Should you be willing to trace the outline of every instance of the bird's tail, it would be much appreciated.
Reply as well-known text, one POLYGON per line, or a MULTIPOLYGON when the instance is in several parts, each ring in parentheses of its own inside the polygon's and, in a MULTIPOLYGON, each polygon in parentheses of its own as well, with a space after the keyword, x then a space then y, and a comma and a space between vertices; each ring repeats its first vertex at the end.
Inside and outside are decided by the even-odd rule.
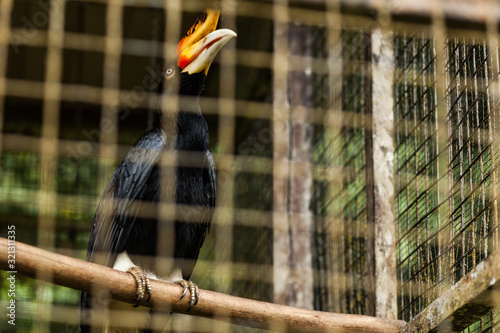
POLYGON ((102 302, 98 302, 92 294, 82 292, 80 299, 80 333, 107 332, 134 333, 148 333, 169 332, 168 324, 172 313, 158 312, 145 307, 133 308, 131 304, 115 301, 106 300, 102 302), (104 315, 104 320, 98 321, 98 317, 104 315))

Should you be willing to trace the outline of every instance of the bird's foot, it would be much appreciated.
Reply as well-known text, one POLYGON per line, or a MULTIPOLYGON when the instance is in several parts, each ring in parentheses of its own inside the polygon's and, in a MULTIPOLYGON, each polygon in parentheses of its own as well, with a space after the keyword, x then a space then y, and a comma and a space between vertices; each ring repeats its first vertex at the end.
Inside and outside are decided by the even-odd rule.
POLYGON ((183 299, 189 289, 190 295, 190 299, 189 306, 187 310, 188 311, 189 311, 198 303, 199 297, 199 290, 197 285, 191 281, 184 280, 180 280, 180 281, 175 282, 180 285, 184 288, 180 300, 183 299))
POLYGON ((151 288, 149 278, 139 267, 136 266, 129 268, 127 272, 133 276, 136 281, 137 289, 137 294, 136 303, 132 306, 137 308, 147 293, 147 299, 144 301, 148 303, 151 298, 151 288))

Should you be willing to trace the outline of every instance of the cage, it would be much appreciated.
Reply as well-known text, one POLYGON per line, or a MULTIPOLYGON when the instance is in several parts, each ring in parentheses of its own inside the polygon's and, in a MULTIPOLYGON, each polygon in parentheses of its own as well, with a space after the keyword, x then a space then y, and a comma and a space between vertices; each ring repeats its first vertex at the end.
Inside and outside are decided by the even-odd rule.
MULTIPOLYGON (((238 35, 220 51, 211 66, 199 102, 209 130, 209 145, 214 157, 218 180, 213 221, 191 278, 201 289, 301 309, 357 315, 360 321, 378 317, 396 332, 497 332, 500 328, 497 283, 500 279, 497 193, 499 61, 498 48, 499 5, 485 1, 384 1, 276 0, 270 1, 53 0, 1 0, 0 5, 0 235, 6 240, 0 274, 0 306, 5 313, 0 321, 1 332, 78 332, 80 290, 59 285, 46 270, 23 275, 22 242, 50 252, 85 260, 91 227, 98 202, 112 173, 141 135, 155 125, 155 114, 161 106, 161 80, 165 66, 174 58, 178 41, 206 8, 220 8, 220 27, 233 29, 238 35), (15 302, 14 317, 8 307, 15 302)), ((215 320, 177 312, 169 319, 168 332, 241 332, 294 330, 285 320, 255 326, 248 317, 232 322, 225 312, 215 313, 215 320)), ((135 316, 131 304, 124 317, 135 316)), ((372 330, 385 331, 374 324, 372 330)))

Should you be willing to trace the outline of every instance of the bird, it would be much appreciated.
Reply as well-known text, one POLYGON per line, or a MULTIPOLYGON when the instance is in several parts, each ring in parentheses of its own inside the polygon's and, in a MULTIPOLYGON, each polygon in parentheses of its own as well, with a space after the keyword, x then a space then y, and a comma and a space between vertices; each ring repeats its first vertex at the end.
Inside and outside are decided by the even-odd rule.
MULTIPOLYGON (((190 280, 201 247, 209 230, 215 207, 216 185, 215 163, 209 147, 208 125, 202 114, 199 101, 210 66, 221 48, 237 34, 229 29, 217 29, 220 11, 208 8, 195 22, 178 44, 174 59, 167 66, 163 73, 159 91, 161 102, 157 125, 139 138, 113 173, 102 194, 92 223, 88 246, 86 260, 132 274, 136 282, 137 294, 134 307, 150 300, 153 293, 149 278, 180 284, 183 288, 181 299, 189 292, 189 310, 198 303, 199 295, 198 286, 190 280), (175 214, 167 218, 157 213, 157 205, 165 198, 171 198, 176 204, 175 214), (170 153, 177 154, 177 162, 172 173, 166 172, 162 160, 170 158, 170 153), (165 253, 170 254, 171 260, 165 267, 158 264, 157 257, 165 253), (165 110, 171 100, 176 100, 177 112, 170 113, 165 110), (173 179, 161 179, 168 176, 173 179)), ((128 328, 120 328, 120 319, 106 319, 96 323, 94 316, 103 311, 98 296, 82 291, 80 299, 80 332, 87 332, 99 330, 125 332, 128 328)), ((153 310, 142 308, 143 316, 130 331, 151 331, 153 310)), ((129 304, 112 301, 112 309, 123 308, 129 304)), ((168 313, 163 321, 157 327, 168 324, 168 313)))

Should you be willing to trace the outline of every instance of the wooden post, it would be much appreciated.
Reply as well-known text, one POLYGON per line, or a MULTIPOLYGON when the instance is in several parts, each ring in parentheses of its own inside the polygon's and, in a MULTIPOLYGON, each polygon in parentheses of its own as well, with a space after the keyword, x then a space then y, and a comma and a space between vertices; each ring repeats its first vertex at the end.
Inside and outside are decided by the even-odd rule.
POLYGON ((373 165, 373 216, 374 227, 375 293, 375 315, 380 317, 397 319, 397 293, 395 216, 394 211, 394 177, 393 154, 394 150, 393 137, 394 118, 393 107, 393 80, 394 62, 393 39, 391 34, 375 29, 371 35, 372 106, 372 143, 373 165))

